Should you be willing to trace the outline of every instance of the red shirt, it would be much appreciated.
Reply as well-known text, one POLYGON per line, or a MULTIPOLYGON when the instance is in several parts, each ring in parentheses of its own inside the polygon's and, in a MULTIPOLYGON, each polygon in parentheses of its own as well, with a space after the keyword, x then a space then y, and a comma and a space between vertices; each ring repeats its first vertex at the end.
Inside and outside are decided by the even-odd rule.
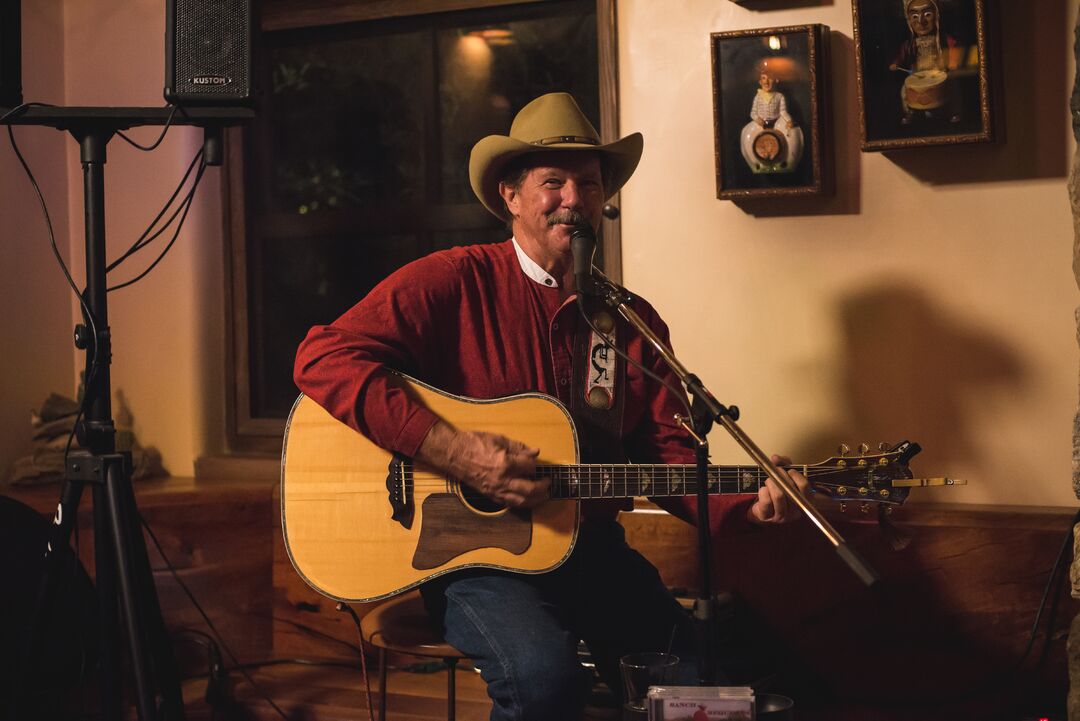
MULTIPOLYGON (((548 393, 570 407, 572 347, 580 316, 573 298, 563 302, 559 289, 526 276, 511 240, 498 244, 466 246, 433 253, 396 271, 332 324, 312 328, 298 350, 294 371, 296 385, 335 417, 389 450, 413 457, 437 417, 412 400, 386 368, 396 369, 450 393, 478 398, 495 398, 528 391, 548 393)), ((650 463, 693 463, 693 455, 686 433, 673 422, 673 414, 686 411, 674 394, 628 364, 623 424, 624 446, 631 461, 650 463)), ((710 502, 711 527, 743 525, 752 495, 713 497, 710 502)), ((678 382, 653 348, 635 334, 628 335, 626 353, 678 388, 678 382)), ((631 306, 662 339, 668 340, 668 328, 648 303, 636 298, 631 306)), ((663 507, 688 520, 696 519, 695 498, 661 500, 663 507)), ((614 515, 615 508, 608 505, 603 515, 614 515)), ((589 517, 601 508, 585 509, 589 517)))

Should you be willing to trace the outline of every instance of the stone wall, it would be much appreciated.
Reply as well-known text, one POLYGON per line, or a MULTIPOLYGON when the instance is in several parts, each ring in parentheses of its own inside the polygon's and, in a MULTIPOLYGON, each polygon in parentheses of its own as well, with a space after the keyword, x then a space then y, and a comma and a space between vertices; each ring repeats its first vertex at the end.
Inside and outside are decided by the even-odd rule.
MULTIPOLYGON (((1070 721, 1080 721, 1080 614, 1072 622, 1068 646, 1070 688, 1068 696, 1068 713, 1070 721)), ((1068 186, 1074 225, 1073 272, 1080 287, 1080 142, 1074 155, 1068 186)), ((1072 455, 1072 483, 1078 498, 1080 498, 1080 406, 1074 419, 1072 455)), ((1080 547, 1077 543, 1080 539, 1080 529, 1074 528, 1073 560, 1070 574, 1073 598, 1080 598, 1080 547)), ((1080 141, 1080 71, 1077 71, 1070 103, 1070 112, 1074 137, 1080 141)), ((1080 20, 1075 31, 1074 53, 1080 61, 1080 20)), ((1080 307, 1076 311, 1078 345, 1080 343, 1080 307)))

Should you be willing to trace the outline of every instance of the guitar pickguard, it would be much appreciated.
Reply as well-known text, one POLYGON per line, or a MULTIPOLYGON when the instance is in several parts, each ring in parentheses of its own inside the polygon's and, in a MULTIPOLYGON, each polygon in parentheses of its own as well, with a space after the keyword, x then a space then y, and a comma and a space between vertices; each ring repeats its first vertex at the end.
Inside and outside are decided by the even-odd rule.
POLYGON ((455 495, 448 492, 428 495, 423 502, 422 526, 412 561, 413 568, 420 570, 436 568, 469 551, 481 548, 497 548, 516 555, 524 553, 530 546, 532 539, 532 520, 529 511, 520 512, 510 511, 497 515, 483 515, 473 512, 455 495))

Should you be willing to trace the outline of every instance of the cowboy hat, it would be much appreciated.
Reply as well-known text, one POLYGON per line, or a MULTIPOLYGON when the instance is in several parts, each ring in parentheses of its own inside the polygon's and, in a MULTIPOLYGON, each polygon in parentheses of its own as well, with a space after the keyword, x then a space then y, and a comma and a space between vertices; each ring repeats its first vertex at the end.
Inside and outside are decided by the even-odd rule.
POLYGON ((605 191, 608 197, 614 195, 630 177, 639 163, 644 139, 639 132, 613 142, 601 145, 599 135, 570 94, 561 92, 542 95, 529 103, 518 112, 511 125, 509 136, 491 135, 482 139, 471 149, 469 169, 471 186, 474 192, 487 209, 502 220, 510 219, 499 189, 499 183, 508 164, 515 159, 529 153, 576 150, 594 151, 600 154, 607 176, 605 191))

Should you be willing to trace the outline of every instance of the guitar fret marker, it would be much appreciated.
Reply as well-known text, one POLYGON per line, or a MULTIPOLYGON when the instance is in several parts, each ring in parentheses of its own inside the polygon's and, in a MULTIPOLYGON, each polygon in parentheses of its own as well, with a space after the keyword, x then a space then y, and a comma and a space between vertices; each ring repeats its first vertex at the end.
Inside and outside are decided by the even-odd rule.
POLYGON ((744 471, 741 475, 740 480, 740 490, 744 492, 752 490, 756 483, 754 474, 748 471, 744 471))

